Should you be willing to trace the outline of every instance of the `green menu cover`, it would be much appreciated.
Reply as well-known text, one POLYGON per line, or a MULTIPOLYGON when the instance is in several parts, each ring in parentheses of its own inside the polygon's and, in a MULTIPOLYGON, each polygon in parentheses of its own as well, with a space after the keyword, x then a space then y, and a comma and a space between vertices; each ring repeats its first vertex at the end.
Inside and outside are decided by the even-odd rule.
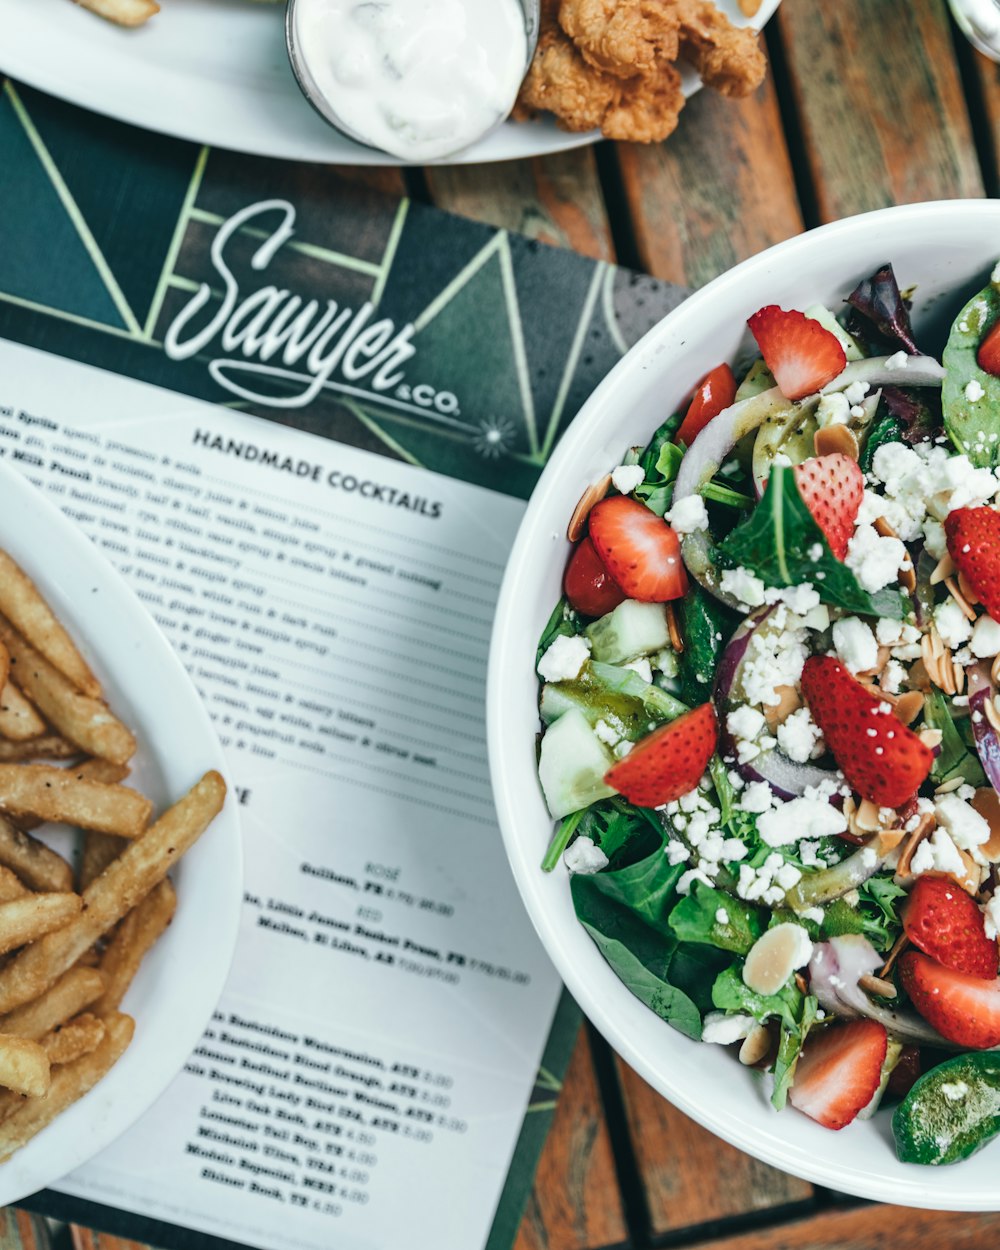
MULTIPOLYGON (((93 115, 8 82, 0 99, 0 337, 526 499, 560 435, 594 387, 637 339, 683 298, 684 292, 665 283, 364 188, 332 169, 236 155, 154 135, 93 115)), ((576 1006, 564 995, 536 1083, 487 1250, 504 1250, 514 1239, 579 1021, 576 1006)), ((42 1193, 25 1204, 34 1209, 163 1246, 220 1243, 217 1239, 58 1194, 42 1193)))

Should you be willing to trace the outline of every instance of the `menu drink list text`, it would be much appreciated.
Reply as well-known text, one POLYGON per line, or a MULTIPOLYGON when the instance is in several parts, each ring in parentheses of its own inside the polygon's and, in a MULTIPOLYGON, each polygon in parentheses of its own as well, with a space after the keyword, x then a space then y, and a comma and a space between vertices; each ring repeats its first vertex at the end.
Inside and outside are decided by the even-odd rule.
MULTIPOLYGON (((490 796, 484 730, 485 667, 492 616, 504 564, 524 504, 505 495, 8 343, 0 343, 0 453, 57 503, 125 576, 178 651, 214 719, 236 783, 245 843, 245 905, 237 954, 223 998, 184 1071, 132 1130, 56 1187, 69 1194, 271 1250, 430 1245, 439 1250, 467 1250, 485 1242, 558 997, 559 984, 523 912, 504 855, 490 796)), ((109 622, 102 668, 114 668, 114 622, 109 622)))

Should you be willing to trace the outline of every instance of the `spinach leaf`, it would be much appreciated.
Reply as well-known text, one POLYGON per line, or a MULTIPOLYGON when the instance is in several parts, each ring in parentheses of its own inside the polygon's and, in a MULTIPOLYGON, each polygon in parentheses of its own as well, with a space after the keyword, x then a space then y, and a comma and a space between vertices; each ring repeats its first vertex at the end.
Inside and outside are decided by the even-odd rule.
POLYGON ((681 634, 684 640, 684 649, 679 658, 680 694, 682 700, 692 706, 703 702, 710 697, 718 658, 738 624, 738 618, 716 599, 694 584, 679 605, 681 634))
POLYGON ((943 733, 939 752, 934 760, 931 771, 931 779, 939 785, 961 775, 968 784, 977 787, 986 785, 986 780, 979 759, 966 745, 951 715, 948 701, 942 692, 933 687, 926 693, 923 712, 925 725, 943 733))
POLYGON ((807 1035, 815 1021, 819 1001, 811 995, 804 999, 801 1016, 795 1029, 782 1026, 777 1059, 774 1070, 774 1087, 771 1101, 776 1110, 784 1109, 789 1091, 793 1085, 795 1068, 807 1035))
POLYGON ((742 978, 741 965, 736 965, 724 970, 717 978, 713 986, 712 995, 713 1005, 720 1010, 749 1015, 761 1023, 776 1017, 790 1030, 796 1030, 801 1015, 804 996, 791 979, 776 995, 765 996, 757 993, 745 985, 742 978))
POLYGON ((579 615, 564 596, 559 601, 553 611, 540 637, 536 654, 536 665, 557 636, 574 636, 582 632, 583 624, 579 615))
POLYGON ((878 448, 886 444, 902 441, 902 424, 895 416, 887 415, 877 420, 867 436, 860 458, 860 466, 865 473, 871 472, 874 455, 878 448))
MULTIPOLYGON (((644 1004, 687 1036, 697 1039, 701 1037, 701 1012, 690 994, 673 983, 670 968, 679 947, 667 926, 653 927, 656 920, 674 900, 676 882, 683 870, 683 865, 671 866, 660 848, 649 857, 627 869, 590 875, 575 874, 570 881, 575 913, 622 982, 644 1004), (652 887, 652 901, 646 892, 646 887, 652 887)), ((690 967, 684 963, 682 970, 687 974, 690 967)))
POLYGON ((675 414, 658 429, 639 461, 645 473, 645 480, 635 490, 634 495, 643 501, 650 510, 662 517, 672 504, 673 486, 683 455, 681 450, 672 440, 681 422, 681 414, 675 414))
POLYGON ((793 474, 785 466, 775 465, 772 470, 764 496, 751 517, 731 532, 717 549, 730 565, 746 567, 770 586, 795 586, 807 581, 812 584, 823 602, 856 614, 902 619, 905 614, 904 599, 896 588, 887 588, 871 595, 863 589, 852 571, 833 556, 826 539, 800 495, 793 474), (810 551, 819 556, 814 560, 810 558, 810 551))
POLYGON ((657 466, 664 447, 673 443, 673 439, 683 420, 683 413, 674 413, 658 427, 642 455, 639 462, 644 471, 647 481, 653 481, 664 475, 657 466))
POLYGON ((757 909, 726 893, 712 888, 701 881, 695 881, 688 896, 680 899, 671 912, 669 918, 669 924, 679 942, 701 943, 745 956, 764 930, 761 914, 757 909), (717 917, 724 913, 727 919, 721 922, 717 917))
POLYGON ((678 946, 670 965, 670 980, 675 987, 688 995, 703 1015, 713 1009, 712 994, 713 984, 718 975, 734 961, 730 953, 702 944, 681 942, 678 946))
POLYGON ((945 428, 959 452, 965 452, 977 467, 993 467, 1000 461, 1000 380, 980 368, 977 359, 978 348, 986 333, 1000 317, 1000 284, 992 283, 966 304, 952 326, 941 360, 947 372, 941 389, 945 428), (976 383, 983 393, 979 399, 971 400, 965 392, 970 383, 976 383))

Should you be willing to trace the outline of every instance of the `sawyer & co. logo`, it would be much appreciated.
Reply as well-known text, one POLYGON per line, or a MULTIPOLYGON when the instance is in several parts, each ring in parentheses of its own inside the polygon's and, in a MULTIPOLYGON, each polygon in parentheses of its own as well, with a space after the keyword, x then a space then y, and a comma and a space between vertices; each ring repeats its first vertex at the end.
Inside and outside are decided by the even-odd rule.
POLYGON ((269 283, 245 294, 226 255, 233 237, 257 219, 279 211, 280 222, 254 252, 249 263, 254 271, 264 273, 281 247, 295 235, 295 208, 287 200, 273 199, 252 204, 236 212, 220 226, 210 248, 211 265, 222 284, 221 304, 203 320, 218 296, 205 281, 175 317, 164 336, 164 351, 177 362, 217 349, 223 353, 210 359, 208 369, 215 382, 238 398, 274 408, 305 408, 327 389, 370 399, 387 396, 404 397, 411 404, 446 417, 460 416, 459 402, 454 393, 407 382, 404 366, 416 356, 413 324, 399 326, 389 317, 374 319, 375 307, 369 300, 354 309, 331 299, 308 298, 269 283))

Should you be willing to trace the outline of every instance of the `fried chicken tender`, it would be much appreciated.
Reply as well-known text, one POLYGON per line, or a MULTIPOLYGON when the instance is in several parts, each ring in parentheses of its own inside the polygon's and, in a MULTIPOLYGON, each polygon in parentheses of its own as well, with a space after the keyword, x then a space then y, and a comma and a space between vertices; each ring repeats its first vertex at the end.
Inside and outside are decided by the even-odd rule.
POLYGON ((675 0, 560 0, 559 22, 563 30, 573 41, 588 64, 601 71, 617 77, 628 78, 652 73, 659 65, 676 61, 679 55, 680 15, 675 0))
POLYGON ((599 128, 607 138, 648 142, 660 141, 674 131, 684 101, 680 76, 670 64, 665 64, 648 77, 637 75, 626 79, 603 73, 587 63, 574 43, 555 21, 548 21, 543 9, 543 22, 537 51, 520 91, 514 117, 525 118, 542 111, 553 112, 561 126, 569 131, 584 131, 599 128))
POLYGON ((681 56, 695 67, 705 84, 727 97, 741 97, 752 93, 765 78, 767 63, 754 29, 737 27, 709 0, 678 0, 681 27, 680 40, 681 56))

